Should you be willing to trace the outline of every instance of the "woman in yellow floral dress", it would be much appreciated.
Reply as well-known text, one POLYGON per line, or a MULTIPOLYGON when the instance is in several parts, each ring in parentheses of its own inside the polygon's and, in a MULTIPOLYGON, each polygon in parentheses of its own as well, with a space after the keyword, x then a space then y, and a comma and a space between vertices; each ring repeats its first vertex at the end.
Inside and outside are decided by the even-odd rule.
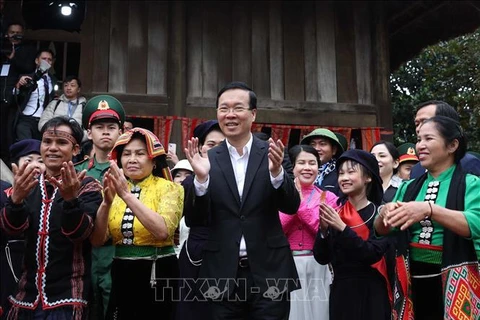
POLYGON ((110 167, 104 178, 104 199, 98 211, 94 229, 91 239, 93 245, 102 245, 110 236, 115 246, 115 255, 112 267, 112 293, 107 317, 117 319, 144 319, 151 315, 155 315, 164 319, 173 319, 174 308, 173 304, 176 294, 176 285, 172 279, 178 278, 178 264, 173 245, 173 236, 182 215, 184 191, 180 185, 173 183, 166 161, 165 150, 157 137, 150 131, 140 128, 134 128, 119 137, 112 151, 110 167))

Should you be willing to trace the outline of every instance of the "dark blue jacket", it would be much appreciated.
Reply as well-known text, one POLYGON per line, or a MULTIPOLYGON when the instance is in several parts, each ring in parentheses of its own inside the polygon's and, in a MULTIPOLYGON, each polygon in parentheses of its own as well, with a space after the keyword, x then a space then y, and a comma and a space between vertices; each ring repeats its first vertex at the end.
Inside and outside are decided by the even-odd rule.
MULTIPOLYGON (((464 171, 464 172, 476 175, 476 176, 480 176, 480 159, 479 159, 472 155, 468 153, 460 160, 460 163, 464 171)), ((419 177, 424 173, 426 169, 421 166, 420 162, 419 162, 414 166, 412 167, 411 176, 410 174, 410 179, 414 179, 419 177)))

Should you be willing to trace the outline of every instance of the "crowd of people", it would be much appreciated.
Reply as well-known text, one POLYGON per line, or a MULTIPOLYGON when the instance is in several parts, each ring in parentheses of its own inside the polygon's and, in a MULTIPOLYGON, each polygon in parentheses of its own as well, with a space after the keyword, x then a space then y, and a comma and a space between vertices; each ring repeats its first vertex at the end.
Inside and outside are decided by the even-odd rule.
MULTIPOLYGON (((289 148, 264 133, 251 133, 258 112, 256 93, 243 82, 230 82, 218 92, 216 103, 217 119, 198 124, 183 151, 168 154, 156 135, 127 121, 122 103, 111 95, 99 95, 87 100, 81 96, 81 80, 74 75, 64 79, 62 96, 53 97, 55 79, 47 73, 54 60, 53 51, 42 49, 29 57, 36 63, 29 70, 17 69, 2 98, 8 101, 10 121, 1 126, 12 140, 2 158, 11 165, 14 183, 0 182, 1 287, 0 316, 9 319, 142 319, 157 316, 168 319, 479 319, 480 289, 480 158, 470 152, 455 109, 444 101, 425 101, 416 107, 417 142, 396 146, 388 141, 377 141, 370 150, 351 149, 343 135, 318 127, 289 148)), ((9 60, 30 56, 15 36, 9 60)), ((22 25, 13 23, 7 28, 10 35, 22 34, 22 25)))

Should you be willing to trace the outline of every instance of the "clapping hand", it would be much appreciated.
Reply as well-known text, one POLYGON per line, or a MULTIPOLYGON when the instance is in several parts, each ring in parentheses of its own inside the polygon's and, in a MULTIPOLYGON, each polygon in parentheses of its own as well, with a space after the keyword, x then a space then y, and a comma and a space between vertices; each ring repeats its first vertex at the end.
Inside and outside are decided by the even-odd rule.
POLYGON ((429 215, 430 211, 430 205, 426 202, 418 202, 412 201, 410 202, 397 202, 396 207, 391 210, 388 210, 385 216, 387 221, 387 224, 393 227, 399 227, 402 231, 406 229, 416 222, 419 222, 429 215))
POLYGON ((115 186, 113 182, 113 179, 110 172, 109 168, 108 170, 105 174, 103 179, 103 183, 104 189, 103 188, 104 193, 104 197, 103 199, 106 204, 111 205, 116 194, 115 186))
POLYGON ((387 227, 391 227, 391 225, 389 225, 387 217, 389 213, 390 212, 394 210, 394 209, 398 207, 398 204, 393 202, 389 202, 391 203, 386 203, 385 205, 381 206, 381 210, 380 208, 378 215, 379 215, 379 218, 381 218, 384 226, 387 227))
POLYGON ((20 204, 28 195, 31 191, 38 183, 38 179, 36 177, 41 173, 38 169, 33 166, 29 166, 28 162, 24 162, 19 168, 16 164, 12 164, 12 170, 14 175, 13 190, 11 197, 11 199, 14 204, 20 204))
POLYGON ((271 174, 274 178, 278 176, 281 172, 284 153, 284 148, 285 148, 281 140, 278 139, 276 142, 271 138, 269 140, 269 151, 268 155, 269 161, 269 170, 271 174))
POLYGON ((187 144, 187 148, 184 149, 185 154, 187 159, 192 167, 195 174, 198 182, 203 183, 207 180, 211 166, 207 155, 204 157, 201 156, 199 149, 198 138, 193 137, 189 140, 187 144))
POLYGON ((61 179, 57 180, 55 177, 49 176, 46 177, 49 182, 57 188, 65 201, 71 201, 77 198, 81 187, 81 183, 84 178, 86 174, 86 170, 77 173, 75 169, 72 161, 62 163, 61 174, 61 179))
MULTIPOLYGON (((115 192, 120 198, 125 199, 125 197, 131 194, 128 184, 122 169, 120 169, 115 161, 110 160, 110 167, 109 172, 107 177, 107 181, 109 181, 109 186, 113 186, 115 192)), ((112 191, 114 190, 109 189, 112 191)), ((112 199, 113 201, 113 196, 112 199)))
MULTIPOLYGON (((321 223, 325 223, 332 228, 338 230, 338 231, 342 231, 345 229, 346 225, 341 219, 339 215, 335 209, 329 205, 325 203, 321 202, 320 205, 321 218, 321 223)), ((322 228, 323 230, 323 225, 322 228)))

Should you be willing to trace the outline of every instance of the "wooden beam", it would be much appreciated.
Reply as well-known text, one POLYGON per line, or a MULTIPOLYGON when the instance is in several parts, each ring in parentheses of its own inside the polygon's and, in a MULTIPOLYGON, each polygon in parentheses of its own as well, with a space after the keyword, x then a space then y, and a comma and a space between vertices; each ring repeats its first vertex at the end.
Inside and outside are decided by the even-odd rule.
POLYGON ((133 94, 118 93, 104 92, 91 92, 82 94, 88 99, 98 95, 109 95, 113 96, 123 103, 127 102, 130 103, 134 103, 136 102, 144 104, 163 104, 167 105, 169 100, 167 96, 163 95, 155 95, 133 94))
MULTIPOLYGON (((285 100, 259 99, 257 104, 259 110, 270 110, 274 111, 289 110, 297 112, 313 112, 317 113, 334 111, 337 112, 350 113, 354 114, 358 112, 366 114, 376 114, 376 106, 368 104, 339 103, 316 102, 285 100)), ((193 107, 210 108, 215 109, 215 99, 211 98, 196 98, 188 97, 186 103, 188 107, 193 107)))
MULTIPOLYGON (((376 127, 376 115, 371 113, 362 113, 356 112, 354 116, 345 116, 345 112, 341 111, 320 111, 322 112, 312 110, 301 112, 296 111, 298 110, 278 109, 266 109, 260 108, 257 113, 256 122, 276 124, 303 125, 328 126, 336 126, 357 128, 364 127, 376 127), (284 121, 288 118, 288 122, 284 121)), ((187 117, 193 118, 210 119, 215 119, 216 115, 215 108, 209 106, 205 107, 187 107, 187 117)))
POLYGON ((83 22, 81 27, 82 31, 81 36, 81 49, 79 71, 79 76, 82 82, 82 92, 90 92, 93 86, 94 50, 94 39, 93 35, 95 31, 95 16, 98 14, 96 10, 97 4, 99 2, 89 2, 87 5, 89 14, 85 18, 83 22))
POLYGON ((81 43, 81 37, 80 33, 76 32, 70 32, 62 30, 52 29, 48 29, 34 30, 26 29, 24 34, 26 40, 44 41, 59 42, 81 43))
POLYGON ((334 2, 335 18, 335 38, 337 83, 337 102, 354 103, 358 102, 356 65, 355 36, 354 23, 354 10, 350 2, 334 2))
POLYGON ((469 4, 475 8, 476 10, 480 12, 480 2, 476 1, 468 1, 468 5, 469 4))
MULTIPOLYGON (((385 2, 374 2, 372 5, 372 20, 371 24, 372 32, 372 76, 373 80, 372 97, 372 103, 377 106, 378 114, 377 126, 383 127, 388 131, 393 130, 393 123, 390 96, 390 90, 389 81, 390 71, 389 44, 388 31, 386 21, 386 6, 385 2)), ((394 136, 386 136, 382 138, 392 141, 394 136)))
POLYGON ((390 32, 390 38, 394 37, 397 34, 419 21, 421 21, 427 16, 433 13, 441 8, 446 5, 452 3, 449 1, 443 1, 439 3, 437 3, 433 6, 427 9, 426 10, 423 14, 418 15, 414 18, 409 21, 409 22, 402 25, 398 28, 397 29, 390 32))
MULTIPOLYGON (((187 84, 186 72, 187 68, 186 61, 186 33, 187 29, 186 22, 186 5, 184 1, 176 1, 169 4, 170 19, 169 32, 168 59, 167 86, 168 98, 168 115, 185 116, 186 112, 185 102, 187 93, 187 84)), ((174 124, 170 141, 181 145, 182 133, 181 123, 178 122, 174 124)))
MULTIPOLYGON (((407 14, 413 9, 419 6, 425 6, 424 2, 422 1, 414 1, 413 3, 409 5, 404 9, 395 14, 388 19, 388 24, 393 24, 397 19, 402 17, 407 14)), ((404 2, 401 3, 404 4, 404 2)))

